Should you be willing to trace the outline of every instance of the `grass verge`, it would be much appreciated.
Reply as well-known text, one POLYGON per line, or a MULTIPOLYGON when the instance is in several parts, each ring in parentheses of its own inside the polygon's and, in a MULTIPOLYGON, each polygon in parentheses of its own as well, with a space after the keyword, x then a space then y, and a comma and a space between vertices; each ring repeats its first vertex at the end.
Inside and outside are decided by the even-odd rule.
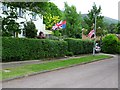
POLYGON ((54 61, 40 64, 36 64, 28 65, 23 66, 14 68, 10 68, 6 70, 6 69, 1 70, 0 72, 2 73, 2 78, 0 74, 0 79, 4 80, 5 79, 13 78, 15 77, 22 76, 30 74, 37 72, 39 72, 47 70, 51 70, 62 67, 67 67, 71 65, 80 64, 84 62, 88 62, 104 59, 109 58, 112 56, 104 55, 98 55, 94 56, 92 55, 88 55, 90 56, 85 56, 83 57, 70 59, 64 60, 54 61))

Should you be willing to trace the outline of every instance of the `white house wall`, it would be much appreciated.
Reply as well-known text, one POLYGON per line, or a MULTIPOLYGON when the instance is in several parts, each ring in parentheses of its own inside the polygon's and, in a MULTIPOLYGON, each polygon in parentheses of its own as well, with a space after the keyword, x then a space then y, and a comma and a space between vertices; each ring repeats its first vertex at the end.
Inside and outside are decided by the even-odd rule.
MULTIPOLYGON (((43 16, 37 14, 36 17, 36 18, 34 21, 32 18, 32 14, 29 14, 33 12, 30 11, 26 11, 23 15, 23 17, 17 17, 19 18, 15 21, 17 22, 22 26, 20 27, 22 30, 23 26, 23 25, 19 23, 24 22, 25 23, 32 20, 32 21, 35 25, 37 30, 38 30, 37 34, 38 36, 40 31, 42 31, 44 34, 45 32, 45 24, 43 24, 43 16)), ((1 13, 4 12, 2 10, 2 6, 3 6, 1 2, 0 4, 0 15, 2 18, 7 16, 1 13)), ((23 31, 20 32, 22 33, 17 36, 19 37, 25 37, 23 35, 23 31)), ((19 9, 17 9, 17 12, 19 12, 19 9)))

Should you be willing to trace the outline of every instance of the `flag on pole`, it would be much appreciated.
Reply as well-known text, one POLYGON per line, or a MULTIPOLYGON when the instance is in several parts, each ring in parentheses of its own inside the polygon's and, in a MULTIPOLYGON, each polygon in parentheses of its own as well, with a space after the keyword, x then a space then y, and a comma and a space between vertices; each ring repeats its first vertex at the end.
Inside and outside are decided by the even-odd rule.
POLYGON ((91 30, 88 35, 88 37, 93 38, 95 35, 95 30, 91 30))

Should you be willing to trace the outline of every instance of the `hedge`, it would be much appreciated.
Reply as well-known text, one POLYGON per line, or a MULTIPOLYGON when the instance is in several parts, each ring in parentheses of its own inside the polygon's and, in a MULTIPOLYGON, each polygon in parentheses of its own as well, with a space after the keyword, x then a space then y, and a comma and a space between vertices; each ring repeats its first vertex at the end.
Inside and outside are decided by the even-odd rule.
POLYGON ((117 52, 117 54, 120 54, 120 41, 118 41, 117 52))
POLYGON ((84 41, 80 39, 65 39, 65 41, 61 40, 63 41, 54 40, 42 39, 35 39, 19 38, 11 38, 3 37, 2 40, 2 61, 4 62, 15 61, 32 60, 47 58, 62 57, 66 55, 69 55, 70 56, 74 54, 74 55, 83 54, 92 53, 93 45, 93 41, 85 40, 84 41))
POLYGON ((93 46, 94 42, 89 40, 85 40, 70 38, 64 40, 68 42, 68 51, 70 52, 74 52, 72 53, 76 55, 81 54, 85 54, 92 53, 93 49, 93 46))
POLYGON ((102 41, 102 52, 107 53, 115 54, 119 52, 118 47, 119 46, 120 47, 118 44, 118 39, 116 35, 114 34, 109 34, 105 36, 102 41))
POLYGON ((41 39, 31 39, 15 38, 2 38, 2 60, 3 62, 10 61, 16 61, 25 60, 40 59, 45 58, 60 57, 66 55, 68 47, 68 46, 67 42, 63 41, 59 41, 61 42, 53 40, 41 39))

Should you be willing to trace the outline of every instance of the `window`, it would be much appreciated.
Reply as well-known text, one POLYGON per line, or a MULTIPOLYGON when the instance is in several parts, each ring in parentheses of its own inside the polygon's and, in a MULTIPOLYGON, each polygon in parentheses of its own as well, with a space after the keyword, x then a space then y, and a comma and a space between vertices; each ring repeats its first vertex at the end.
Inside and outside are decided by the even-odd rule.
POLYGON ((2 8, 3 12, 8 10, 7 5, 3 5, 2 8))
POLYGON ((36 13, 32 13, 32 19, 35 20, 36 20, 36 13))
POLYGON ((22 8, 19 8, 18 16, 21 17, 23 17, 23 13, 22 8))

